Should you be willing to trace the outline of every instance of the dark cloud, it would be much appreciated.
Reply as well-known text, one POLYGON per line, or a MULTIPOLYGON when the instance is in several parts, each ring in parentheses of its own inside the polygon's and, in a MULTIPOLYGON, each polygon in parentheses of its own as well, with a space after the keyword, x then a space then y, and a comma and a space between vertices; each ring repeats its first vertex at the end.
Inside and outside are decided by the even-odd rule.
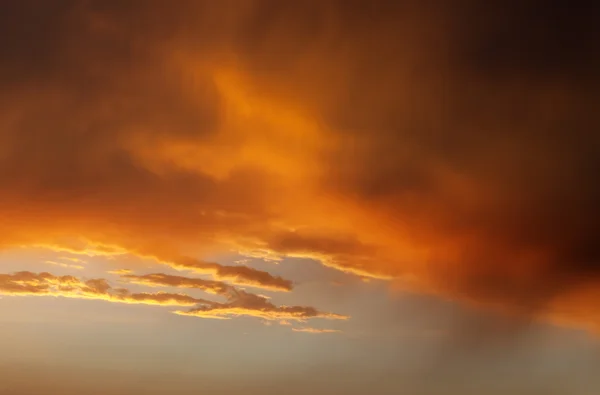
POLYGON ((590 78, 597 79, 597 69, 599 58, 597 51, 597 41, 599 33, 596 25, 600 11, 599 5, 595 1, 582 0, 569 4, 563 1, 545 1, 534 0, 521 2, 516 1, 494 2, 474 6, 469 15, 474 21, 474 34, 465 35, 466 42, 464 55, 474 70, 478 70, 486 76, 492 75, 496 78, 510 76, 540 78, 566 79, 585 84, 590 78))
POLYGON ((264 1, 221 2, 97 1, 21 2, 3 5, 0 64, 6 88, 0 97, 1 235, 8 245, 53 242, 56 237, 82 236, 135 249, 190 249, 190 245, 252 247, 267 254, 304 255, 348 271, 415 278, 426 288, 454 296, 530 310, 543 309, 559 300, 580 300, 573 295, 600 282, 598 230, 600 119, 595 108, 600 99, 598 6, 592 1, 463 1, 454 2, 328 1, 286 2, 264 1))

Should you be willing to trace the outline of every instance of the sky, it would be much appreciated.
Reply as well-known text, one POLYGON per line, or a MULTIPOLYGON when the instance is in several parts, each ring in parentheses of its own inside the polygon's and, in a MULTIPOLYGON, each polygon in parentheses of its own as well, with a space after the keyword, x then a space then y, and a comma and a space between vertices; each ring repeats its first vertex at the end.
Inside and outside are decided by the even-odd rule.
POLYGON ((466 395, 470 394, 589 395, 600 392, 600 252, 600 188, 596 177, 600 170, 600 6, 594 1, 525 0, 285 1, 267 0, 7 0, 0 5, 0 348, 0 395, 101 394, 337 394, 466 395))

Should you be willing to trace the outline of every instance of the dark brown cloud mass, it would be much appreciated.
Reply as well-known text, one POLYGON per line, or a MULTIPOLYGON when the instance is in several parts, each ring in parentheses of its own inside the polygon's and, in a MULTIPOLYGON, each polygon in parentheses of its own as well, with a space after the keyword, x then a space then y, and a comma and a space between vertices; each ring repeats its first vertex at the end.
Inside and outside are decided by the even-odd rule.
MULTIPOLYGON (((387 1, 152 1, 27 1, 3 3, 0 19, 0 218, 0 243, 8 246, 53 243, 77 236, 159 256, 166 250, 187 254, 231 248, 269 257, 300 256, 318 259, 329 266, 364 275, 410 279, 419 289, 597 324, 597 288, 600 281, 599 224, 600 117, 596 107, 600 100, 599 6, 593 1, 387 1)), ((212 273, 224 280, 233 276, 213 267, 212 273)), ((289 290, 290 282, 273 286, 289 290)))

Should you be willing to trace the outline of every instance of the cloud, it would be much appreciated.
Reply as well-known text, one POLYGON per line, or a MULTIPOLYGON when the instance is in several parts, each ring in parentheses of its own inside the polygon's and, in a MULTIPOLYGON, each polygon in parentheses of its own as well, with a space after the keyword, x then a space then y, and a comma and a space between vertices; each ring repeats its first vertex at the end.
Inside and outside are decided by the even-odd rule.
POLYGON ((234 284, 266 289, 273 291, 291 291, 293 287, 293 282, 278 276, 273 276, 267 272, 255 269, 242 265, 228 266, 213 262, 208 262, 193 258, 165 253, 162 249, 156 247, 150 248, 140 248, 128 250, 123 247, 85 240, 80 240, 76 243, 72 241, 66 244, 39 244, 34 247, 49 249, 60 252, 68 252, 76 255, 99 256, 118 256, 130 254, 144 258, 151 259, 180 271, 189 271, 199 274, 208 274, 219 280, 229 281, 234 284))
POLYGON ((84 266, 80 265, 71 264, 61 263, 63 262, 49 261, 45 261, 45 263, 53 265, 58 266, 65 268, 72 268, 80 270, 84 269, 84 266))
POLYGON ((340 319, 345 320, 350 317, 332 313, 320 311, 312 307, 296 306, 276 306, 265 297, 246 292, 224 283, 214 281, 174 276, 158 273, 139 276, 131 274, 121 274, 129 282, 142 285, 195 289, 225 297, 227 303, 222 303, 193 297, 183 293, 158 292, 154 293, 140 292, 132 292, 124 288, 113 288, 107 280, 98 278, 85 280, 72 276, 57 276, 46 272, 38 273, 23 271, 11 274, 0 274, 0 294, 11 296, 49 296, 93 300, 102 300, 115 303, 156 305, 161 306, 195 306, 187 311, 173 311, 178 315, 225 319, 243 316, 254 317, 272 321, 290 320, 303 321, 314 318, 340 319))
POLYGON ((117 303, 157 305, 166 306, 192 306, 206 301, 194 298, 184 294, 159 292, 155 293, 132 293, 125 289, 111 287, 105 279, 99 279, 81 280, 72 276, 56 276, 46 272, 36 273, 24 271, 12 274, 0 274, 0 293, 4 295, 17 296, 56 296, 68 298, 100 300, 117 303))
POLYGON ((202 318, 225 319, 229 319, 233 317, 246 316, 260 318, 269 321, 298 321, 302 322, 309 319, 318 318, 341 320, 345 320, 350 317, 333 313, 319 311, 313 307, 295 306, 276 306, 264 297, 238 290, 232 289, 228 296, 228 303, 216 303, 212 305, 193 309, 186 311, 176 311, 175 313, 179 315, 198 317, 202 318))
MULTIPOLYGON (((392 279, 401 286, 520 312, 596 323, 598 295, 588 292, 600 284, 598 183, 600 118, 595 110, 600 99, 597 4, 582 0, 574 7, 532 1, 459 1, 433 8, 418 2, 277 2, 256 0, 230 7, 220 2, 183 1, 168 6, 159 1, 122 3, 60 1, 53 5, 15 2, 0 17, 0 78, 3 88, 0 98, 0 217, 0 247, 51 245, 68 251, 70 239, 82 237, 97 243, 93 253, 117 255, 129 250, 237 284, 290 291, 291 282, 242 266, 223 266, 184 258, 235 249, 277 259, 286 256, 306 257, 359 276, 392 279)), ((235 314, 243 309, 226 305, 196 314, 235 314)), ((285 314, 265 304, 264 315, 285 314)))
MULTIPOLYGON (((50 243, 28 244, 22 245, 19 247, 28 248, 48 249, 57 252, 64 252, 75 255, 82 255, 92 257, 102 256, 109 257, 124 255, 129 252, 121 246, 105 244, 104 243, 87 240, 81 240, 77 242, 72 241, 57 243, 50 243)), ((83 262, 81 259, 73 257, 60 258, 65 259, 75 262, 83 262)))
POLYGON ((116 269, 118 270, 113 270, 107 271, 107 273, 117 275, 128 275, 133 273, 132 270, 128 269, 116 269))
POLYGON ((230 282, 237 285, 247 286, 266 289, 273 291, 290 291, 293 287, 292 281, 283 278, 279 276, 273 276, 267 272, 248 267, 243 265, 229 266, 211 262, 207 262, 188 257, 179 257, 181 258, 167 261, 166 264, 178 270, 185 270, 200 274, 210 274, 216 279, 230 282))
POLYGON ((73 257, 61 257, 58 259, 65 260, 81 264, 85 264, 87 263, 86 261, 79 258, 73 257))
POLYGON ((119 273, 122 278, 131 283, 149 286, 173 287, 199 289, 205 292, 218 295, 226 295, 234 289, 232 286, 222 282, 203 279, 169 275, 160 273, 147 274, 143 275, 137 275, 125 273, 119 273))
POLYGON ((342 332, 338 330, 326 329, 321 329, 309 327, 304 327, 302 328, 292 328, 292 331, 297 332, 301 332, 315 334, 336 333, 340 333, 342 332))

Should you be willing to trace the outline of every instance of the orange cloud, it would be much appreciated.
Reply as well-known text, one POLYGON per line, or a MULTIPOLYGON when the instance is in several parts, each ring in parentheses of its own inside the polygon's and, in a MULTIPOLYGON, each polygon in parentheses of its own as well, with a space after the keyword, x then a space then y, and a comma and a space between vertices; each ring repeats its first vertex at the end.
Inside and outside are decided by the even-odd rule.
POLYGON ((63 263, 61 262, 49 261, 45 261, 45 263, 53 265, 58 266, 65 268, 72 268, 80 270, 84 269, 84 266, 80 265, 70 264, 63 263))
MULTIPOLYGON (((29 244, 22 245, 21 247, 28 248, 33 248, 48 249, 57 252, 66 252, 75 255, 83 255, 92 257, 99 256, 116 256, 128 254, 128 250, 116 245, 110 245, 95 241, 85 240, 78 243, 68 242, 57 243, 29 244)), ((61 258, 77 262, 83 262, 79 258, 69 257, 61 258)))
POLYGON ((107 273, 117 275, 125 275, 132 274, 132 270, 128 269, 119 269, 115 270, 107 271, 107 273))
POLYGON ((102 300, 110 302, 130 304, 141 304, 171 306, 190 306, 205 302, 210 303, 201 299, 197 299, 184 294, 162 293, 132 293, 125 289, 111 287, 105 279, 94 279, 83 281, 71 276, 57 276, 47 273, 18 272, 13 274, 0 274, 0 294, 15 296, 56 296, 68 298, 102 300))
POLYGON ((59 252, 67 252, 78 255, 97 256, 118 256, 130 254, 149 259, 153 259, 160 263, 181 271, 189 271, 199 274, 210 274, 216 279, 230 282, 234 284, 266 289, 273 291, 290 291, 293 287, 293 281, 242 265, 228 266, 184 256, 178 256, 166 254, 159 248, 128 250, 123 247, 84 240, 77 245, 73 243, 65 245, 55 244, 49 244, 35 245, 35 247, 48 249, 59 252))
POLYGON ((58 259, 70 261, 76 263, 84 264, 87 263, 86 261, 79 258, 73 257, 61 257, 58 259))
POLYGON ((205 306, 185 311, 176 311, 175 313, 179 315, 218 319, 229 319, 233 317, 246 316, 260 318, 269 321, 304 321, 314 318, 320 318, 340 320, 345 320, 349 318, 348 316, 320 311, 312 307, 294 306, 276 306, 263 297, 258 295, 252 294, 242 291, 232 289, 228 296, 228 303, 216 303, 210 306, 205 306))
POLYGON ((267 272, 254 269, 244 265, 228 266, 210 262, 206 262, 196 259, 188 257, 181 257, 177 259, 166 261, 166 264, 178 270, 185 270, 200 274, 209 274, 218 280, 227 281, 237 285, 247 286, 266 289, 274 291, 290 291, 293 287, 292 281, 283 278, 279 276, 273 276, 267 272))
POLYGON ((179 276, 174 276, 160 273, 156 273, 143 275, 137 275, 119 272, 122 278, 131 283, 149 286, 170 287, 188 288, 199 289, 205 292, 218 295, 228 294, 233 287, 222 282, 195 278, 191 278, 179 276))
MULTIPOLYGON (((367 278, 387 279, 412 289, 541 316, 559 316, 579 322, 598 322, 598 295, 586 291, 600 284, 598 153, 598 61, 591 9, 581 8, 571 22, 564 22, 555 7, 546 8, 547 24, 530 20, 528 7, 488 2, 426 8, 421 2, 274 2, 249 1, 232 8, 217 2, 184 2, 168 6, 159 1, 146 1, 127 9, 119 4, 45 9, 44 23, 32 30, 29 15, 38 9, 22 8, 22 19, 3 16, 6 43, 2 47, 0 114, 0 248, 44 246, 74 254, 117 256, 127 253, 153 258, 179 269, 212 275, 218 281, 282 291, 292 290, 291 281, 243 266, 226 266, 185 257, 233 250, 274 260, 291 257, 315 259, 330 267, 367 278), (89 246, 73 246, 72 239, 90 239, 89 246), (572 35, 558 37, 555 31, 573 31, 572 35), (139 23, 129 23, 133 11, 139 23)), ((319 313, 276 308, 257 300, 252 315, 301 317, 319 313)), ((228 316, 247 312, 245 307, 224 305, 188 314, 228 316)))
POLYGON ((302 328, 292 328, 292 331, 296 332, 300 332, 316 334, 333 333, 340 333, 342 332, 338 330, 326 329, 320 329, 309 327, 304 327, 302 328))
POLYGON ((49 273, 34 273, 24 271, 12 274, 0 274, 0 294, 11 296, 47 296, 106 301, 116 303, 167 306, 196 306, 188 311, 173 311, 179 315, 223 319, 242 316, 255 317, 271 321, 280 320, 304 321, 311 318, 346 319, 350 317, 337 314, 320 311, 312 307, 292 306, 277 306, 268 301, 265 297, 238 290, 233 286, 213 281, 173 276, 159 273, 141 276, 126 274, 122 276, 135 284, 155 286, 168 286, 182 288, 193 288, 220 295, 227 299, 226 304, 192 297, 186 294, 161 292, 151 293, 142 292, 134 293, 124 288, 114 288, 104 279, 82 280, 72 276, 56 276, 49 273))

